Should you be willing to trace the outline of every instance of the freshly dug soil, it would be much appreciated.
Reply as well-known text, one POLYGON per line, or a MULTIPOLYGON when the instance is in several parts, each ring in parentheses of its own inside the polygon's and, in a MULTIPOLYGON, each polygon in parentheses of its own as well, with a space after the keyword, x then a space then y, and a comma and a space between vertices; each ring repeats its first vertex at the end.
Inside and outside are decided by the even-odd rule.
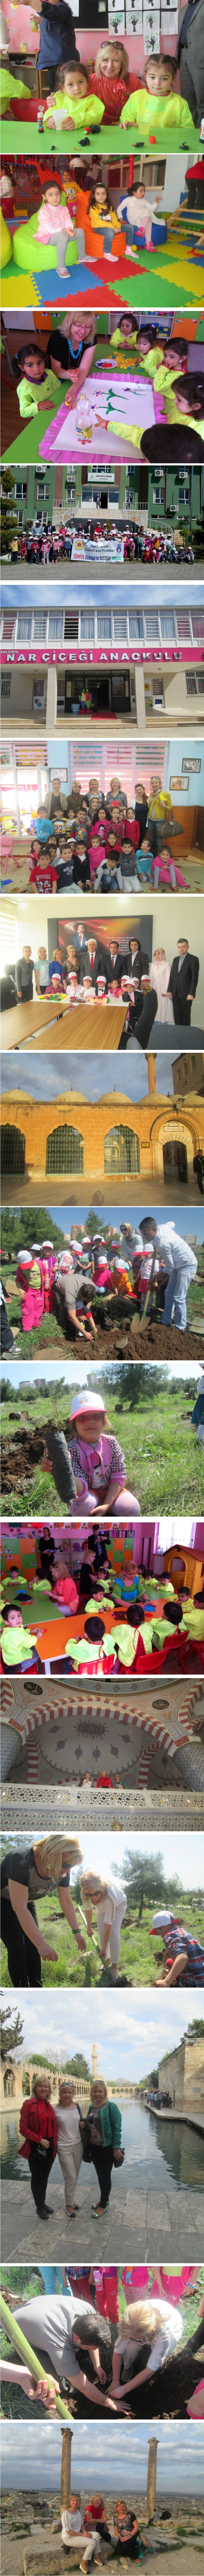
POLYGON ((1 1452, 1 1470, 2 1492, 13 1492, 14 1480, 16 1491, 22 1494, 29 1478, 32 1484, 34 1468, 39 1464, 43 1457, 44 1445, 44 1438, 43 1433, 39 1434, 36 1426, 34 1432, 26 1430, 21 1432, 17 1431, 14 1437, 2 1435, 1 1452))

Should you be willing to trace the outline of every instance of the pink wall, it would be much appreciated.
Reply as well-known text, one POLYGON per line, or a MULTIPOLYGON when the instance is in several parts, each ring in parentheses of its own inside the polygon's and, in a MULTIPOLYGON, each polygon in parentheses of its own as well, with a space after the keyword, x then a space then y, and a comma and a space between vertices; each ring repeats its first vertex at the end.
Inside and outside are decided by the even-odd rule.
MULTIPOLYGON (((39 24, 39 39, 32 25, 34 11, 31 6, 23 6, 21 0, 6 0, 5 14, 9 32, 9 40, 10 50, 18 52, 23 48, 35 57, 37 53, 40 39, 40 20, 39 24)), ((77 50, 81 61, 93 67, 97 51, 102 40, 100 26, 95 30, 78 30, 76 21, 75 29, 77 50)), ((127 53, 129 66, 141 79, 144 69, 145 51, 143 39, 124 35, 123 42, 127 53)), ((167 51, 174 54, 176 50, 176 36, 172 37, 168 27, 168 47, 166 38, 160 38, 160 53, 167 51)), ((179 75, 175 86, 180 89, 179 75)))

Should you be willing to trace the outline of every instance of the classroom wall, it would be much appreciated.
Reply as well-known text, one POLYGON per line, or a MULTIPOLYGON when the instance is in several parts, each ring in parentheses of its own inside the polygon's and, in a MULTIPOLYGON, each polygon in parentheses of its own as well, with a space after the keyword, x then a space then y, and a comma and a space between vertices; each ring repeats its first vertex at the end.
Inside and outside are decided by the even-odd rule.
MULTIPOLYGON (((34 61, 39 49, 40 31, 40 19, 39 23, 39 38, 33 24, 34 11, 31 6, 23 6, 23 0, 16 7, 16 0, 7 0, 6 11, 6 20, 8 29, 9 51, 22 52, 22 79, 23 77, 23 55, 30 54, 34 61)), ((88 28, 82 30, 78 26, 74 8, 72 13, 75 20, 76 47, 81 61, 92 67, 103 36, 107 43, 108 30, 102 27, 99 20, 95 30, 88 28)), ((138 76, 139 82, 144 76, 144 65, 148 50, 152 50, 144 42, 143 33, 138 36, 126 34, 122 31, 121 39, 127 53, 129 66, 138 76)), ((168 21, 167 36, 160 34, 158 49, 163 54, 166 50, 174 56, 176 52, 176 41, 175 18, 177 27, 177 9, 174 15, 174 29, 172 35, 170 19, 168 21)), ((180 88, 179 75, 175 87, 180 88)))
MULTIPOLYGON (((189 755, 189 761, 194 759, 199 761, 199 771, 191 771, 189 766, 189 783, 187 797, 185 797, 185 805, 190 806, 203 803, 204 799, 204 744, 200 738, 198 749, 192 745, 189 755)), ((172 792, 170 785, 172 775, 176 774, 182 778, 182 767, 184 758, 188 758, 188 744, 184 746, 184 742, 177 737, 175 745, 171 739, 165 747, 165 758, 164 777, 166 788, 172 792)), ((172 795, 172 801, 175 812, 184 801, 183 785, 178 792, 172 795)))
MULTIPOLYGON (((178 902, 178 895, 156 895, 151 908, 149 894, 145 901, 141 892, 139 908, 142 915, 145 936, 145 917, 149 927, 150 909, 152 922, 152 957, 156 947, 163 947, 170 966, 177 951, 178 938, 183 934, 188 940, 190 950, 199 957, 200 967, 197 991, 192 1007, 192 1027, 200 1027, 204 1019, 204 912, 199 896, 185 897, 185 926, 183 916, 183 896, 178 902)), ((37 958, 38 944, 48 946, 48 910, 50 919, 53 910, 54 924, 59 910, 64 919, 67 911, 65 894, 57 903, 57 898, 49 899, 30 895, 13 905, 16 930, 16 955, 20 954, 23 946, 28 942, 32 947, 32 955, 37 958)), ((121 915, 120 906, 115 905, 114 914, 115 935, 120 937, 127 921, 134 922, 135 905, 131 903, 127 909, 127 902, 121 915)), ((104 916, 104 925, 107 942, 111 932, 110 907, 104 916)), ((95 916, 95 907, 90 901, 89 918, 93 923, 95 916)), ((83 918, 83 904, 81 904, 80 918, 83 918)), ((147 946, 150 954, 150 941, 147 936, 147 946)), ((100 903, 100 920, 104 911, 100 903)))

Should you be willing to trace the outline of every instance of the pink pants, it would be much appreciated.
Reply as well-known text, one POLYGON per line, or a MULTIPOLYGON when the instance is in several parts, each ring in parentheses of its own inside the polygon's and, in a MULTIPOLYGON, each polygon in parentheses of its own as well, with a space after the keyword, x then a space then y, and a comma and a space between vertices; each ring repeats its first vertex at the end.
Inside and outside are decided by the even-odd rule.
POLYGON ((30 1286, 27 1290, 22 1306, 22 1328, 24 1332, 31 1331, 41 1320, 44 1309, 44 1290, 40 1291, 34 1291, 30 1286))

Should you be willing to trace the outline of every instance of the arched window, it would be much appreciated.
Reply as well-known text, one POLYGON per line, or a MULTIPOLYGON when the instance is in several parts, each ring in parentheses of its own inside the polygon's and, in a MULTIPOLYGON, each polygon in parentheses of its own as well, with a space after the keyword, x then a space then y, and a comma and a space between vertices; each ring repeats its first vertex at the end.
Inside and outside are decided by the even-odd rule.
POLYGON ((121 1123, 113 1128, 105 1138, 104 1143, 104 1170, 106 1175, 140 1173, 140 1156, 139 1139, 129 1127, 121 1123))
POLYGON ((84 1146, 82 1134, 76 1129, 66 1124, 53 1130, 48 1137, 46 1151, 46 1174, 81 1174, 84 1170, 84 1146))
POLYGON ((8 1174, 23 1173, 25 1166, 25 1135, 13 1125, 8 1122, 1 1130, 1 1167, 2 1173, 8 1174))

